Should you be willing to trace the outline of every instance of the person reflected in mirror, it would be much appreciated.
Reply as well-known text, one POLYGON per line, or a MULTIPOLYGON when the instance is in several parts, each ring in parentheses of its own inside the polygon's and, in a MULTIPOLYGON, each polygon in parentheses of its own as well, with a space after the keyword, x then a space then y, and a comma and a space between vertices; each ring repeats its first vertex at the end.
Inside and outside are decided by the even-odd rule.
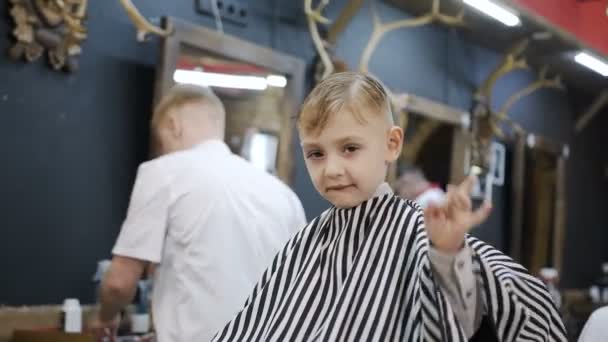
POLYGON ((417 203, 422 208, 427 208, 431 203, 438 204, 445 200, 446 195, 442 188, 437 183, 433 183, 428 180, 421 169, 413 165, 408 165, 403 171, 395 183, 395 187, 397 194, 403 198, 411 200, 417 203))

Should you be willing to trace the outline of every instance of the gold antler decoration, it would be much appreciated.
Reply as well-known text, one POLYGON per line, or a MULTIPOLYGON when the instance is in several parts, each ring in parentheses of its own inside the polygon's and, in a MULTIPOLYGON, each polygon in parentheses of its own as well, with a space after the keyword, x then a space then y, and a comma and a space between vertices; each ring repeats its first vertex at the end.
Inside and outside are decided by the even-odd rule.
POLYGON ((580 133, 598 113, 603 108, 608 104, 608 89, 603 89, 597 96, 585 112, 580 115, 577 120, 575 125, 575 129, 576 133, 580 133))
POLYGON ((119 0, 124 9, 126 10, 127 14, 137 29, 137 40, 141 42, 145 40, 147 34, 154 34, 158 35, 162 37, 166 37, 174 33, 172 28, 163 29, 159 27, 153 25, 140 13, 131 0, 119 0))
POLYGON ((558 75, 552 78, 547 78, 548 68, 545 66, 540 70, 538 79, 519 91, 514 94, 506 100, 499 110, 495 115, 498 120, 507 120, 509 111, 516 102, 540 89, 544 88, 548 88, 563 89, 563 85, 560 76, 558 75))
POLYGON ((487 105, 487 118, 489 121, 486 126, 492 128, 491 133, 502 138, 504 134, 500 128, 500 123, 507 123, 516 130, 522 130, 518 124, 509 119, 508 115, 509 111, 516 102, 538 90, 544 88, 551 88, 562 89, 563 85, 559 75, 552 78, 548 78, 548 69, 546 66, 541 68, 538 79, 509 97, 498 111, 494 111, 492 96, 494 86, 499 79, 509 73, 516 70, 525 69, 529 67, 523 54, 529 43, 529 38, 524 38, 511 47, 505 54, 501 62, 486 79, 475 94, 476 100, 487 105))
MULTIPOLYGON (((529 39, 526 38, 519 41, 510 48, 505 54, 502 60, 481 85, 474 96, 476 103, 472 112, 473 118, 473 124, 472 126, 474 138, 482 140, 486 143, 489 143, 494 135, 502 136, 502 132, 496 116, 492 109, 492 95, 494 86, 499 79, 513 71, 528 68, 528 64, 523 54, 529 43, 529 39)), ((509 123, 519 131, 520 127, 503 115, 502 121, 509 123)), ((518 99, 513 97, 504 104, 510 106, 509 102, 513 102, 518 99)))
POLYGON ((509 112, 516 102, 542 88, 564 89, 560 76, 548 77, 549 70, 547 66, 542 67, 536 80, 513 94, 505 101, 498 111, 493 111, 492 93, 495 83, 503 76, 513 71, 529 67, 523 54, 529 43, 529 39, 525 38, 517 43, 510 49, 505 54, 501 62, 486 79, 475 94, 472 112, 472 136, 471 163, 486 170, 489 163, 489 151, 492 140, 495 136, 505 137, 500 124, 508 124, 515 132, 524 134, 525 130, 509 117, 509 112))
MULTIPOLYGON (((430 12, 416 18, 411 18, 382 23, 376 8, 376 1, 373 0, 371 4, 371 11, 373 23, 373 29, 369 40, 366 45, 362 54, 359 66, 359 71, 369 73, 369 64, 375 50, 382 39, 388 33, 397 29, 418 27, 436 22, 439 22, 449 26, 464 26, 464 9, 461 10, 458 15, 454 16, 445 15, 440 12, 440 0, 432 0, 430 12)), ((403 116, 409 115, 404 110, 407 100, 407 95, 401 94, 394 94, 387 88, 393 108, 403 116)), ((428 138, 437 127, 429 127, 428 134, 423 135, 428 138)), ((424 138, 420 144, 424 144, 424 138)), ((407 117, 403 122, 407 122, 407 117)))
POLYGON ((492 93, 495 83, 503 76, 513 71, 521 69, 527 69, 528 65, 526 59, 522 56, 529 43, 529 39, 525 38, 518 42, 507 51, 500 63, 486 79, 477 91, 475 96, 478 97, 484 98, 488 104, 492 104, 492 93))
POLYGON ((312 4, 312 0, 304 0, 304 8, 307 19, 309 29, 313 42, 323 64, 323 73, 320 79, 323 79, 332 74, 334 70, 334 66, 321 38, 318 30, 317 23, 328 24, 330 23, 329 19, 323 17, 321 13, 324 8, 329 4, 329 0, 321 0, 316 9, 313 9, 312 4))
POLYGON ((398 20, 387 23, 382 23, 376 9, 375 0, 371 2, 371 7, 373 22, 373 30, 370 39, 365 48, 360 61, 359 70, 363 72, 368 72, 369 64, 373 53, 384 35, 396 29, 416 27, 426 25, 437 21, 450 26, 463 26, 464 9, 456 16, 450 16, 440 13, 440 0, 432 0, 431 12, 416 18, 398 20))
MULTIPOLYGON (((490 151, 491 143, 494 137, 502 135, 499 124, 492 111, 492 93, 495 83, 503 76, 515 70, 524 69, 528 68, 528 64, 523 54, 529 43, 529 39, 525 38, 513 45, 505 54, 502 60, 481 85, 474 96, 474 101, 471 113, 472 118, 471 131, 472 139, 470 153, 470 162, 472 166, 480 167, 483 171, 489 170, 490 160, 490 151)), ((511 124, 514 130, 518 131, 522 128, 511 120, 502 121, 511 124)))

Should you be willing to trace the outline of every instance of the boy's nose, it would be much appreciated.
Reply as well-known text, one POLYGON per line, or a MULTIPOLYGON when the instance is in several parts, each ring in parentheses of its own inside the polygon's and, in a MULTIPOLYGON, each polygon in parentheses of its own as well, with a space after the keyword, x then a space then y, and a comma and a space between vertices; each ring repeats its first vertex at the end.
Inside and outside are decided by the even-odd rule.
POLYGON ((336 178, 344 175, 345 171, 345 170, 344 166, 342 162, 339 158, 333 157, 335 158, 328 158, 325 170, 325 176, 329 178, 336 178))

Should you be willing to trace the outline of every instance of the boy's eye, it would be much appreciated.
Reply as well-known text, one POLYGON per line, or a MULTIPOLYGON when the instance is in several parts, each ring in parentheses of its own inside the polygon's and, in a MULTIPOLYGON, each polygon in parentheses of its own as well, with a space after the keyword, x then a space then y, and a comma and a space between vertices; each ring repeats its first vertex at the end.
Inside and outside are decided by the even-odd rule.
POLYGON ((352 153, 360 149, 361 148, 357 145, 346 145, 344 148, 344 152, 348 153, 352 153))
POLYGON ((317 150, 312 150, 314 151, 310 151, 306 154, 306 158, 309 159, 320 159, 323 157, 323 153, 317 150))

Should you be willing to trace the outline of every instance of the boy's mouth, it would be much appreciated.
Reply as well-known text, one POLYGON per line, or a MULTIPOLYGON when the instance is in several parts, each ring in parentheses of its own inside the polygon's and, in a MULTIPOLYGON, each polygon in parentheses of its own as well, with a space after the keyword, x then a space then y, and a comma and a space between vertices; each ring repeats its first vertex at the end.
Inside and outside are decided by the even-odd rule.
POLYGON ((347 189, 351 187, 354 187, 354 185, 350 184, 348 185, 339 185, 331 186, 326 188, 326 192, 335 191, 341 191, 347 189))

